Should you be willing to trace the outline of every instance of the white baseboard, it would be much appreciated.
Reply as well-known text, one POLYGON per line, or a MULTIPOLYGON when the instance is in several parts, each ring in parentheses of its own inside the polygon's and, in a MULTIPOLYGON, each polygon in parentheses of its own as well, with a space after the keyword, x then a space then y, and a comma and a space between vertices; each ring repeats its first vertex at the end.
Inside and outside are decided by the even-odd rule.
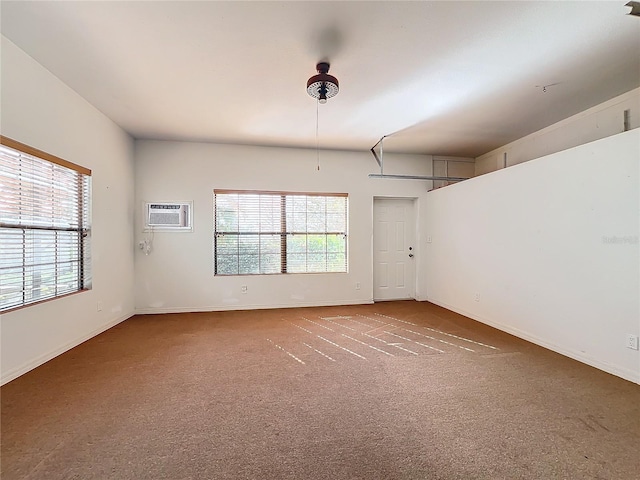
POLYGON ((524 331, 486 319, 450 305, 438 301, 433 299, 426 299, 431 303, 435 304, 452 311, 520 338, 593 367, 637 384, 640 384, 640 371, 634 371, 614 365, 586 356, 579 352, 566 348, 555 343, 541 338, 524 331))
POLYGON ((136 308, 135 314, 139 315, 154 314, 181 313, 216 312, 217 311, 254 310, 288 308, 327 307, 325 306, 339 306, 373 304, 373 300, 350 300, 352 301, 344 300, 346 301, 326 302, 308 302, 292 304, 242 304, 224 305, 189 307, 158 307, 136 308))
POLYGON ((133 316, 133 312, 116 318, 112 320, 91 332, 71 341, 60 347, 55 349, 3 374, 0 380, 0 385, 3 385, 15 379, 33 369, 69 350, 94 337, 133 316))

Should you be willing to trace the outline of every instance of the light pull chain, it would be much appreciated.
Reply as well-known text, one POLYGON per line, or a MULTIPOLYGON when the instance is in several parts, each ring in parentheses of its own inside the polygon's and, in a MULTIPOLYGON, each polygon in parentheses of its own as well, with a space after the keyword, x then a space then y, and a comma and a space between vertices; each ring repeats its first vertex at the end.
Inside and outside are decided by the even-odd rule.
POLYGON ((316 103, 316 143, 317 165, 317 171, 320 171, 320 166, 319 147, 319 135, 318 133, 319 129, 318 124, 319 126, 319 100, 317 100, 316 103))

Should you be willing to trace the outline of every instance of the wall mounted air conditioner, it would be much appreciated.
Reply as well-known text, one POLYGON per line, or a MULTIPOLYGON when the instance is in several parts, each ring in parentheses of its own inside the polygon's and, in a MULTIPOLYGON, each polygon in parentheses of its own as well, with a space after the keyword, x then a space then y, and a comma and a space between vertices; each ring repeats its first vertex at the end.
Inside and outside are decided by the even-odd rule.
POLYGON ((170 230, 183 231, 192 229, 192 202, 175 203, 155 202, 150 202, 145 204, 145 229, 150 230, 170 230))

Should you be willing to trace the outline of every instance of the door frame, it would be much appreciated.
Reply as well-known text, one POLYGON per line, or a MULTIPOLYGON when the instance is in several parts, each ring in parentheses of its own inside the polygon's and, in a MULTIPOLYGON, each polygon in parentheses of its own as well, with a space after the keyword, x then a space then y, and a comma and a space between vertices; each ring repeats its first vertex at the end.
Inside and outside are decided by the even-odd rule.
POLYGON ((374 274, 375 268, 375 247, 374 243, 376 222, 375 221, 375 204, 377 200, 390 200, 411 201, 413 208, 413 217, 414 235, 413 242, 416 259, 414 263, 413 276, 413 291, 409 299, 417 300, 418 275, 417 246, 419 237, 418 220, 418 202, 419 198, 415 196, 396 196, 374 195, 372 199, 371 218, 372 225, 371 232, 371 272, 372 302, 388 301, 386 300, 375 300, 375 278, 374 274))

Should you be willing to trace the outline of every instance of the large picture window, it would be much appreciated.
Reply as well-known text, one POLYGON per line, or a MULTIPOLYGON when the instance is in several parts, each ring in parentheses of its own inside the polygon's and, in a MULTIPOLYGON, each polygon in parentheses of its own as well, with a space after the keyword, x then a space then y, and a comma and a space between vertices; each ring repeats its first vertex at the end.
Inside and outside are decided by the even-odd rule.
POLYGON ((0 312, 90 288, 89 224, 91 171, 5 137, 1 137, 0 152, 0 312))
POLYGON ((274 192, 214 190, 215 211, 214 266, 216 275, 295 273, 347 272, 347 250, 348 194, 274 192))

